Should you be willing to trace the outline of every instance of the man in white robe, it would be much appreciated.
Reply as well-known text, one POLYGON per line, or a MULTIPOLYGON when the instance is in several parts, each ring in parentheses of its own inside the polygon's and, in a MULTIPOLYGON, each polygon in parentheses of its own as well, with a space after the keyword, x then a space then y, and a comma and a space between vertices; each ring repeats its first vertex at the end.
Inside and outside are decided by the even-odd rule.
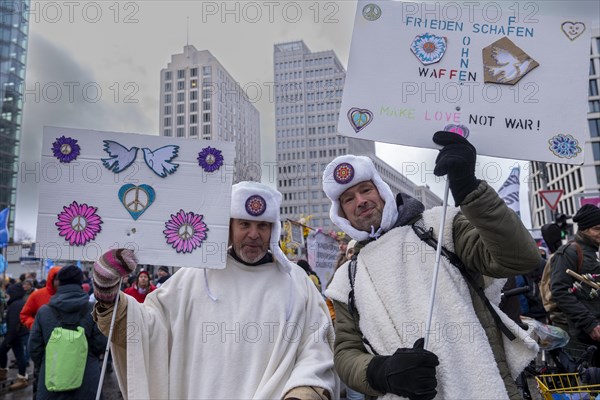
MULTIPOLYGON (((225 270, 182 268, 148 297, 143 305, 121 292, 111 347, 120 388, 126 399, 331 399, 337 397, 337 379, 333 365, 333 331, 329 314, 322 297, 302 269, 287 260, 279 247, 281 193, 267 186, 252 182, 243 182, 233 186, 230 228, 230 241, 225 270)), ((120 279, 135 269, 136 262, 130 250, 120 249, 107 252, 94 265, 94 292, 98 300, 93 314, 101 330, 108 334, 120 279)))

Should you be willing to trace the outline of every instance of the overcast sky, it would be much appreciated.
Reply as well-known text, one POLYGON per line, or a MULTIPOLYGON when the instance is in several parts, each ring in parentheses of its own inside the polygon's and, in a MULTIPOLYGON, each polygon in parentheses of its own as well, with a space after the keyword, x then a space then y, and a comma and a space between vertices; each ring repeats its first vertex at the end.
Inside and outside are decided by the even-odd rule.
MULTIPOLYGON (((42 129, 44 125, 152 134, 158 135, 160 69, 165 68, 174 53, 181 53, 186 42, 201 50, 209 50, 241 85, 261 89, 262 93, 252 93, 261 118, 261 149, 263 162, 275 162, 274 104, 268 90, 273 79, 273 44, 302 39, 312 51, 334 50, 343 65, 347 66, 356 1, 259 1, 255 2, 189 1, 128 1, 46 2, 32 1, 26 80, 26 91, 16 216, 16 227, 35 237, 38 197, 37 182, 43 177, 39 167, 42 129), (189 30, 185 27, 189 16, 189 30)), ((432 175, 436 151, 406 148, 401 146, 377 144, 378 155, 418 184, 427 184, 442 198, 443 182, 432 175)), ((478 176, 485 178, 497 189, 504 182, 513 166, 521 164, 521 206, 524 222, 529 224, 526 184, 528 172, 528 163, 481 157, 477 160, 486 168, 478 168, 478 176)))

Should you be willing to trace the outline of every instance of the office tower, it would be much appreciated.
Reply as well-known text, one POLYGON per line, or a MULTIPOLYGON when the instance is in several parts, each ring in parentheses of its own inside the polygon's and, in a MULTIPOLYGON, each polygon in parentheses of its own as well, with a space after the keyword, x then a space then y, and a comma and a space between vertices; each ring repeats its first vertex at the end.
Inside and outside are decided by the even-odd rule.
POLYGON ((277 188, 284 194, 281 210, 282 220, 289 219, 297 220, 301 215, 310 216, 309 226, 335 229, 329 218, 330 203, 322 189, 322 174, 326 165, 337 156, 347 154, 365 155, 371 158, 382 177, 391 187, 395 195, 400 191, 411 195, 415 195, 429 207, 442 203, 426 186, 419 187, 391 167, 376 156, 374 142, 337 135, 337 124, 346 72, 344 68, 333 51, 311 52, 302 40, 274 45, 274 71, 276 92, 275 106, 277 158, 277 188))
POLYGON ((235 141, 236 153, 234 183, 245 180, 260 180, 260 123, 259 112, 249 100, 241 87, 214 56, 207 50, 197 50, 193 45, 185 45, 183 53, 172 55, 167 67, 161 70, 160 113, 160 136, 214 140, 235 141))
POLYGON ((0 210, 9 207, 11 211, 8 223, 10 237, 14 236, 14 222, 16 199, 17 171, 19 154, 23 112, 23 98, 28 37, 29 17, 29 0, 15 0, 11 1, 0 1, 0 107, 1 111, 0 116, 0 210))

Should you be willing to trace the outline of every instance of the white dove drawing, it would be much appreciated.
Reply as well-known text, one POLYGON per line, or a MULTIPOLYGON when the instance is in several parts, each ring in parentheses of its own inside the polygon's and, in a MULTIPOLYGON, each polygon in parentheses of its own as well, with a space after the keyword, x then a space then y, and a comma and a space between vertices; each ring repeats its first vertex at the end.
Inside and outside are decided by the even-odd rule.
POLYGON ((175 164, 168 162, 177 157, 179 146, 173 145, 169 145, 157 149, 153 151, 148 148, 144 148, 142 149, 145 161, 149 168, 150 168, 159 176, 164 178, 169 174, 173 174, 180 164, 175 164))
POLYGON ((134 146, 130 150, 116 142, 108 140, 104 140, 104 149, 110 157, 101 159, 104 166, 115 173, 120 173, 130 166, 134 161, 137 155, 139 148, 134 146))
POLYGON ((496 60, 497 67, 486 65, 486 69, 501 83, 505 82, 509 82, 517 78, 525 75, 534 61, 533 59, 529 58, 521 62, 512 54, 507 50, 497 47, 492 47, 492 57, 496 60))

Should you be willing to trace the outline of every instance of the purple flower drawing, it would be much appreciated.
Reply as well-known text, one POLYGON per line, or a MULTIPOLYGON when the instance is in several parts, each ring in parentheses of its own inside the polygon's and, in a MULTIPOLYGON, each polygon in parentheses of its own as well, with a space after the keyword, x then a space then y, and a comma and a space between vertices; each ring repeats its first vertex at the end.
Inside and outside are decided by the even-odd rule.
POLYGON ((202 149, 197 158, 199 165, 207 172, 213 172, 219 169, 223 164, 223 160, 222 152, 215 148, 209 146, 202 149))
POLYGON ((94 239, 101 230, 101 225, 103 222, 100 217, 96 214, 97 208, 86 204, 79 205, 75 200, 68 206, 63 206, 64 211, 58 214, 58 220, 55 224, 58 228, 60 236, 62 236, 72 245, 78 246, 83 245, 94 239))
POLYGON ((56 140, 52 145, 53 154, 61 163, 69 163, 77 158, 80 153, 80 147, 77 143, 77 140, 69 137, 62 136, 56 140))
POLYGON ((204 215, 195 214, 192 212, 185 213, 182 209, 176 215, 171 214, 171 219, 165 222, 166 229, 163 231, 168 243, 179 253, 190 253, 195 249, 201 246, 202 242, 206 239, 208 228, 202 220, 204 215))

